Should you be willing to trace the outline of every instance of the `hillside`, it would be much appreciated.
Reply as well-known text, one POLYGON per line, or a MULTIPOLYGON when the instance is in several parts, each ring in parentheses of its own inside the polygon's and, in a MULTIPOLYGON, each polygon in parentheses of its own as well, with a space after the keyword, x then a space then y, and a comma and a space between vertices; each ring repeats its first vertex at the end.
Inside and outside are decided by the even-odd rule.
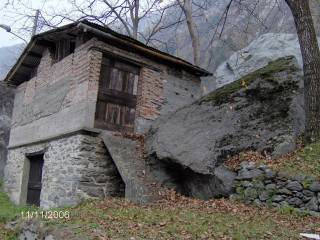
POLYGON ((5 77, 7 73, 16 61, 18 57, 21 53, 23 49, 24 45, 25 44, 16 44, 18 45, 14 45, 6 47, 0 48, 0 80, 1 80, 5 77))

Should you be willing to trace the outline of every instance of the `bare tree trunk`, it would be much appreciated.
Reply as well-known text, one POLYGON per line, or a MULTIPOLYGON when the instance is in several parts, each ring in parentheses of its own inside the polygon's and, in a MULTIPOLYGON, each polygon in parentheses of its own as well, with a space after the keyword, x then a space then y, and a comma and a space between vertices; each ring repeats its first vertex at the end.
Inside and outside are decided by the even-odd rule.
POLYGON ((306 119, 305 132, 307 142, 312 142, 320 140, 320 52, 315 31, 308 0, 285 0, 291 9, 294 19, 298 35, 303 62, 304 78, 304 91, 305 105, 306 119))
POLYGON ((134 0, 132 12, 131 16, 132 20, 132 25, 133 27, 132 32, 133 32, 132 34, 134 39, 137 39, 138 37, 139 20, 139 12, 140 4, 139 0, 134 0))
POLYGON ((192 16, 192 0, 184 0, 184 2, 182 3, 178 0, 178 2, 186 18, 188 28, 192 43, 194 59, 194 64, 196 65, 200 65, 200 43, 199 38, 194 20, 192 16))

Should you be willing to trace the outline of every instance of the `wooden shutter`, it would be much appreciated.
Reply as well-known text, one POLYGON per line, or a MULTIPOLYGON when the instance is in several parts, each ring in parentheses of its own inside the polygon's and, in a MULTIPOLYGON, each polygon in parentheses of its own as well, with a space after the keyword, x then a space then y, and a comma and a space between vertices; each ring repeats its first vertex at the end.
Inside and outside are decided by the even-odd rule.
POLYGON ((100 79, 98 96, 97 107, 96 105, 95 127, 109 130, 118 131, 132 132, 134 128, 137 89, 139 74, 139 68, 126 63, 110 59, 104 57, 102 61, 100 79))

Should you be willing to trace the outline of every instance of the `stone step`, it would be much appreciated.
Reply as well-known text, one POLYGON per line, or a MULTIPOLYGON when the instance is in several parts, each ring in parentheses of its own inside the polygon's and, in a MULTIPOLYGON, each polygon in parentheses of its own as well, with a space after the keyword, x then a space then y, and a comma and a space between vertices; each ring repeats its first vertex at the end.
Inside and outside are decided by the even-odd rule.
POLYGON ((139 157, 138 144, 136 141, 120 136, 115 136, 114 133, 106 131, 102 131, 99 136, 103 141, 113 160, 125 184, 125 198, 135 203, 142 204, 153 202, 159 198, 156 183, 153 179, 149 173, 150 172, 147 165, 145 161, 139 157))

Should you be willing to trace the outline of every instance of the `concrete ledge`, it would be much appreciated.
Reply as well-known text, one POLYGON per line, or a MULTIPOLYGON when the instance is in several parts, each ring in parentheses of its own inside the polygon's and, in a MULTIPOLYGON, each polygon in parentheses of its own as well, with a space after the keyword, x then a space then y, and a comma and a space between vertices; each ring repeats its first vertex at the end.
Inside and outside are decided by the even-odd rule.
POLYGON ((82 134, 92 136, 97 136, 101 133, 101 129, 83 127, 83 128, 76 129, 69 132, 67 132, 63 134, 61 134, 44 139, 39 140, 32 142, 24 144, 9 145, 8 148, 9 149, 13 149, 21 147, 29 146, 31 145, 38 144, 54 140, 62 138, 71 136, 77 134, 82 134))

